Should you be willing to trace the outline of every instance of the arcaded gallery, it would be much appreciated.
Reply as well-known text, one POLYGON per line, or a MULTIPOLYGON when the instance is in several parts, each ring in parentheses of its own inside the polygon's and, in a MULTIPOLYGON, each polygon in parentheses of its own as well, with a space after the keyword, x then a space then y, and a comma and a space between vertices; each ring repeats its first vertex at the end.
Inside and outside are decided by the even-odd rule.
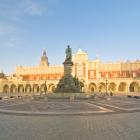
MULTIPOLYGON (((125 61, 113 62, 115 63, 110 62, 106 63, 101 60, 97 58, 93 60, 89 60, 88 55, 88 53, 79 49, 78 49, 77 53, 73 54, 72 58, 73 64, 72 75, 77 77, 80 81, 81 85, 81 91, 86 93, 87 94, 110 92, 117 93, 117 94, 122 93, 120 94, 135 93, 139 93, 140 95, 140 60, 130 61, 125 61)), ((55 89, 56 88, 59 81, 63 76, 64 74, 64 69, 63 64, 57 65, 50 65, 48 59, 46 51, 44 49, 43 54, 41 57, 40 63, 38 66, 30 67, 20 66, 16 67, 15 73, 11 75, 5 75, 4 73, 0 73, 0 93, 26 93, 26 94, 47 92, 47 94, 51 94, 55 89)))

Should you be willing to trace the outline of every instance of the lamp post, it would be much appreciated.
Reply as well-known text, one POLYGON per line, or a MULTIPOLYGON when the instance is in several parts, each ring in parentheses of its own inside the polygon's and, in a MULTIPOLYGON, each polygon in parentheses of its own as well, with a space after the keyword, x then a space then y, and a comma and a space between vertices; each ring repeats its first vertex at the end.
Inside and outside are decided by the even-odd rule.
POLYGON ((107 86, 108 88, 108 80, 106 78, 106 95, 108 95, 107 91, 108 92, 107 86))
POLYGON ((45 88, 44 86, 45 96, 46 94, 47 88, 46 84, 46 80, 45 82, 45 88))

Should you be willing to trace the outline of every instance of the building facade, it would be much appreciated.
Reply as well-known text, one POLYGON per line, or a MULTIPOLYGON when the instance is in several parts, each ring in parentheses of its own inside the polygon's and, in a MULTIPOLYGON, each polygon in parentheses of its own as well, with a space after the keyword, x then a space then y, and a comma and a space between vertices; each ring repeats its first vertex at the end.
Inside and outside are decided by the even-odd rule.
MULTIPOLYGON (((140 61, 138 60, 132 62, 132 61, 121 62, 111 63, 103 63, 101 60, 97 59, 90 61, 88 58, 88 54, 80 49, 79 49, 76 54, 74 54, 72 59, 74 64, 73 66, 72 75, 77 77, 81 82, 81 87, 82 91, 86 94, 93 94, 93 92, 110 92, 126 94, 129 93, 136 93, 140 94, 140 61)), ((56 87, 59 81, 63 76, 64 72, 64 68, 63 65, 49 65, 48 58, 46 52, 47 51, 44 51, 40 61, 40 65, 39 66, 31 67, 27 67, 19 66, 21 67, 16 67, 15 73, 9 76, 5 76, 2 72, 0 75, 0 93, 24 93, 28 94, 32 93, 32 94, 45 92, 50 93, 52 93, 56 87)))

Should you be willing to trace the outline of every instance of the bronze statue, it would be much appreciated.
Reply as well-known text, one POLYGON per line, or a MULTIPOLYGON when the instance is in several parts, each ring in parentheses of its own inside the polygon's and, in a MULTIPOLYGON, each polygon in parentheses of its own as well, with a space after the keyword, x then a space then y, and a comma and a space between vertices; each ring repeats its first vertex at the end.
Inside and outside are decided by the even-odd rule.
POLYGON ((66 60, 70 61, 72 58, 72 51, 69 45, 68 44, 66 51, 65 50, 66 54, 66 60))

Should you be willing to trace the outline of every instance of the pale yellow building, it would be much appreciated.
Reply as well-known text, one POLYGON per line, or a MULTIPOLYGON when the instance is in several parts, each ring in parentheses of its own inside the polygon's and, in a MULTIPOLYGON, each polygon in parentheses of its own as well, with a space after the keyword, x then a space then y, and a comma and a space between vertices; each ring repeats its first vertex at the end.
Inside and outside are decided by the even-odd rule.
MULTIPOLYGON (((92 60, 92 61, 88 59, 88 54, 80 49, 79 49, 76 54, 73 55, 73 76, 77 76, 81 82, 82 90, 84 92, 87 94, 91 94, 94 92, 108 92, 121 93, 126 94, 131 92, 140 94, 140 62, 139 60, 133 61, 119 62, 113 63, 104 63, 100 60, 98 59, 92 60)), ((27 67, 19 66, 21 67, 16 67, 15 73, 9 76, 5 76, 2 72, 0 75, 0 93, 24 93, 28 94, 33 93, 39 93, 43 92, 47 90, 47 94, 53 92, 57 85, 59 81, 62 77, 64 72, 63 65, 49 65, 48 58, 46 52, 47 51, 44 51, 40 61, 40 65, 39 66, 31 67, 27 67)))

